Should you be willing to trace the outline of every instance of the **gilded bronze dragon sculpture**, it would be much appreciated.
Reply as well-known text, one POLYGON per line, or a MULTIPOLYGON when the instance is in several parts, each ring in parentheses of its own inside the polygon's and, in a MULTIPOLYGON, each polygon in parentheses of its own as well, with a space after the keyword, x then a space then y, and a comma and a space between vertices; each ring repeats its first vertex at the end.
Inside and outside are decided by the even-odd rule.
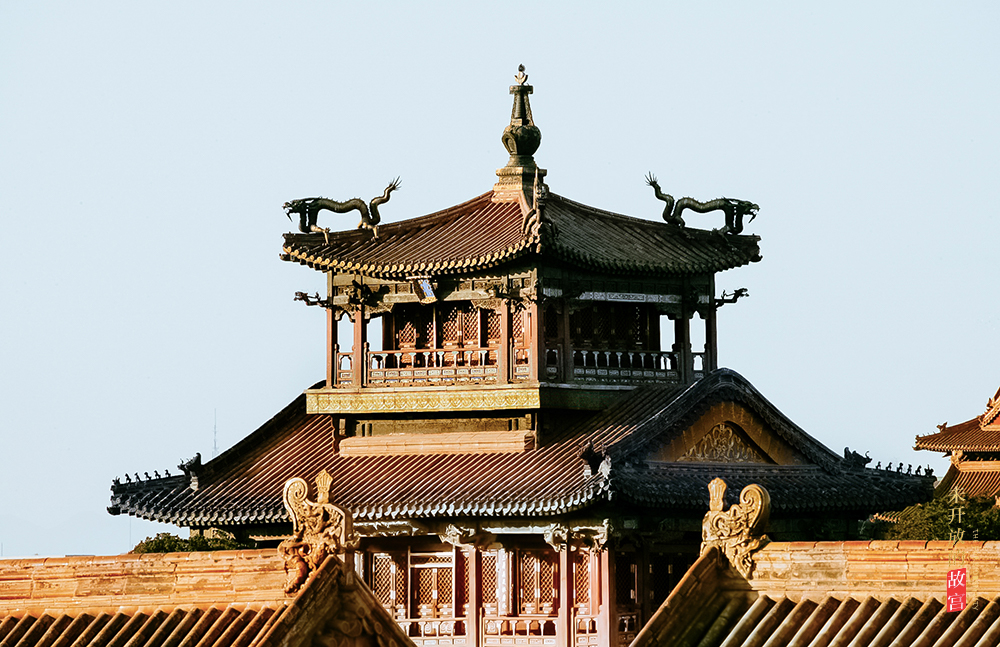
POLYGON ((688 197, 681 198, 675 202, 673 196, 662 192, 655 176, 650 172, 646 177, 646 183, 654 189, 656 198, 666 203, 662 216, 667 223, 685 227, 685 222, 681 216, 683 209, 689 209, 698 213, 706 213, 717 210, 722 210, 725 214, 725 226, 717 231, 726 234, 739 235, 743 230, 743 217, 750 214, 749 222, 756 217, 759 206, 752 202, 727 198, 724 197, 706 202, 701 202, 688 197))
POLYGON ((361 220, 358 227, 372 230, 377 238, 380 219, 378 206, 389 201, 391 192, 398 189, 400 185, 398 176, 387 186, 382 195, 374 198, 367 205, 361 198, 353 198, 344 202, 340 202, 321 197, 297 199, 284 203, 283 208, 290 221, 293 213, 298 214, 299 218, 299 230, 304 233, 328 233, 329 229, 317 226, 318 212, 325 209, 337 213, 344 213, 357 209, 361 214, 361 220))

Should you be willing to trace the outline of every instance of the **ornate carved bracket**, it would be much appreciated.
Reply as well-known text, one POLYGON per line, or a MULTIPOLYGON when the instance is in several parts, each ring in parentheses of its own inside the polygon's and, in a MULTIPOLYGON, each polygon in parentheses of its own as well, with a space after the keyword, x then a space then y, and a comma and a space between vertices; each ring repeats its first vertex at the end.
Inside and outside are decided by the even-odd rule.
POLYGON ((751 554, 769 541, 763 531, 769 521, 770 499, 768 492, 760 485, 752 484, 745 487, 740 494, 740 503, 734 505, 727 511, 723 511, 726 485, 722 479, 716 477, 708 485, 710 493, 710 510, 703 519, 703 539, 701 550, 702 555, 710 546, 717 546, 728 559, 731 565, 745 578, 751 578, 754 565, 751 554))
POLYGON ((296 477, 286 481, 283 492, 283 502, 293 523, 293 535, 278 546, 278 552, 284 559, 288 581, 285 590, 287 594, 292 594, 299 590, 311 573, 319 567, 328 555, 342 553, 357 546, 358 538, 353 529, 352 516, 348 510, 329 502, 329 492, 333 477, 324 469, 316 476, 317 496, 315 501, 307 500, 309 486, 304 479, 296 477))

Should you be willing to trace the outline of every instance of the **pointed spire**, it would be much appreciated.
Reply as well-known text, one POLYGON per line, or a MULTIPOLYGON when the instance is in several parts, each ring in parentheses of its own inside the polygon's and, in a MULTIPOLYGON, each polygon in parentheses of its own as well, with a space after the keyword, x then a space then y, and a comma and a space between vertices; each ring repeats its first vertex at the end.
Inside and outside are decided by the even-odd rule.
POLYGON ((537 174, 543 178, 547 171, 537 168, 533 156, 541 144, 541 132, 532 119, 529 97, 534 88, 527 84, 528 76, 523 65, 520 65, 515 79, 518 84, 510 86, 510 92, 514 97, 510 124, 505 129, 502 136, 502 141, 510 156, 506 166, 497 170, 498 181, 494 187, 494 201, 504 202, 517 200, 520 194, 527 198, 532 195, 537 174))

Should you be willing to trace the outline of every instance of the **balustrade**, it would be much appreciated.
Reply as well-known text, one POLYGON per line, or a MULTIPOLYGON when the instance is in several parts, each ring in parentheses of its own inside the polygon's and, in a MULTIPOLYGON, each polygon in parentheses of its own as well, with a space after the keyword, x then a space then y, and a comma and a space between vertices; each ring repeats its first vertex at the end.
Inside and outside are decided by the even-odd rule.
POLYGON ((461 619, 397 618, 396 622, 416 645, 467 645, 471 644, 468 638, 466 622, 461 619))
POLYGON ((556 644, 557 618, 550 616, 498 616, 492 617, 486 616, 482 624, 482 645, 489 647, 501 645, 531 645, 546 646, 556 644))
POLYGON ((626 647, 631 644, 640 628, 638 611, 628 613, 619 613, 617 618, 618 622, 618 642, 621 647, 626 647))
POLYGON ((576 349, 573 353, 573 371, 575 379, 584 381, 643 382, 676 382, 679 378, 679 369, 678 354, 671 351, 597 350, 576 349))

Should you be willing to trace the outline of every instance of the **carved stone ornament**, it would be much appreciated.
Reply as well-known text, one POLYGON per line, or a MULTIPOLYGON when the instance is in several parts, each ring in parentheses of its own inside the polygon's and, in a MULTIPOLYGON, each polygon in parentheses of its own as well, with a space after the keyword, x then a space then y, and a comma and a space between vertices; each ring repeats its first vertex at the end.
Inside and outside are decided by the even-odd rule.
POLYGON ((283 502, 293 523, 293 535, 278 546, 278 551, 285 561, 285 568, 288 578, 285 593, 292 594, 299 590, 311 573, 319 567, 328 555, 342 553, 357 547, 358 537, 353 530, 352 516, 348 510, 329 502, 329 492, 333 477, 324 469, 316 476, 317 494, 316 501, 307 500, 309 486, 304 479, 296 477, 286 481, 283 492, 283 502))
POLYGON ((727 511, 723 511, 726 485, 722 479, 716 477, 708 485, 710 493, 710 510, 703 519, 701 554, 709 548, 716 545, 727 558, 732 566, 746 579, 750 579, 754 566, 751 554, 769 541, 763 531, 769 521, 770 499, 768 492, 760 485, 752 484, 745 487, 740 494, 740 503, 734 505, 727 511))
POLYGON ((707 433, 690 449, 677 459, 678 461, 693 462, 762 463, 769 462, 761 453, 747 443, 733 427, 725 423, 719 423, 707 433))

